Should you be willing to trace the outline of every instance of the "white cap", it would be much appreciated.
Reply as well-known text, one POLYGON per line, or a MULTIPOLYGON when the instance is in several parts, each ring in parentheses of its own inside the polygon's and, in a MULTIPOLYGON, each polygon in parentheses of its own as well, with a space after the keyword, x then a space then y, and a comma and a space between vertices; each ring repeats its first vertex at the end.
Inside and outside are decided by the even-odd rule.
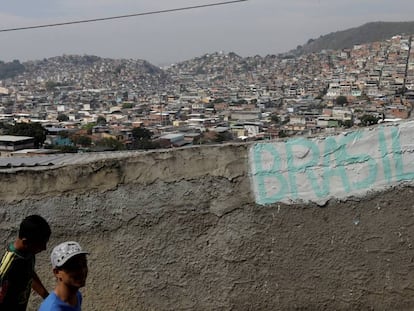
POLYGON ((82 254, 90 254, 86 251, 82 250, 81 246, 77 242, 73 241, 67 241, 55 246, 51 254, 51 261, 53 268, 60 267, 66 263, 69 259, 77 255, 82 254))

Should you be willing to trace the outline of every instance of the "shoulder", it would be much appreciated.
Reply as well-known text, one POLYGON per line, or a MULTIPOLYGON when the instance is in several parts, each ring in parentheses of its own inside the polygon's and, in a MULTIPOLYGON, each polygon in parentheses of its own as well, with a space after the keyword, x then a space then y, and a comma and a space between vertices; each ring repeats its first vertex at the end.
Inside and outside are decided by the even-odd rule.
POLYGON ((59 304, 59 300, 55 293, 53 292, 51 292, 42 303, 39 309, 39 311, 48 311, 59 310, 57 308, 59 304))
POLYGON ((0 269, 0 276, 4 277, 9 272, 10 272, 12 268, 22 262, 18 255, 14 252, 9 250, 7 250, 4 254, 1 260, 0 269))
POLYGON ((1 260, 0 267, 0 278, 5 279, 9 277, 17 277, 26 278, 31 277, 34 269, 34 256, 23 257, 18 253, 12 250, 8 250, 3 256, 1 260))

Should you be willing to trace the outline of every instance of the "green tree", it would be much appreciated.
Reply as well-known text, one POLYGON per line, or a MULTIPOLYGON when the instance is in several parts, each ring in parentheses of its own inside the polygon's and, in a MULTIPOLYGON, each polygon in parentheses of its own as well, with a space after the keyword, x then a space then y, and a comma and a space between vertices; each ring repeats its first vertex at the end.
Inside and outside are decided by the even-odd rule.
POLYGON ((244 99, 241 99, 237 101, 236 104, 240 105, 244 105, 248 104, 248 101, 244 99))
POLYGON ((107 121, 105 117, 103 116, 98 116, 97 120, 96 124, 97 122, 97 125, 106 125, 107 123, 107 121))
POLYGON ((335 99, 335 101, 336 105, 340 106, 344 106, 347 102, 348 104, 348 100, 346 96, 341 96, 343 95, 339 96, 335 99))
POLYGON ((151 138, 152 136, 152 132, 147 129, 143 127, 134 127, 132 130, 132 135, 134 139, 135 140, 139 140, 139 141, 152 139, 151 138))
POLYGON ((152 149, 156 148, 156 146, 151 140, 153 133, 147 129, 143 127, 134 127, 132 130, 132 135, 133 139, 132 146, 131 144, 132 149, 152 149))
POLYGON ((40 147, 44 142, 46 138, 46 129, 44 129, 40 123, 16 123, 16 124, 10 127, 7 131, 8 135, 25 136, 34 137, 34 143, 36 148, 40 147))
POLYGON ((279 124, 280 124, 281 120, 279 116, 277 114, 273 114, 272 113, 271 118, 272 123, 279 124))
POLYGON ((110 138, 104 138, 96 142, 96 146, 101 147, 107 150, 124 150, 125 148, 125 146, 119 141, 114 138, 108 137, 110 138))
POLYGON ((287 135, 286 131, 282 130, 279 132, 279 137, 282 138, 288 137, 288 133, 287 135))
POLYGON ((290 115, 286 116, 282 122, 283 126, 285 124, 288 124, 290 121, 290 116, 288 116, 290 115))
POLYGON ((130 109, 134 107, 134 104, 130 102, 125 102, 122 104, 122 108, 125 109, 130 109))
POLYGON ((56 86, 57 88, 58 84, 59 83, 52 81, 48 80, 50 81, 46 81, 45 86, 46 90, 49 91, 53 91, 55 88, 56 86))
POLYGON ((65 145, 63 146, 53 146, 53 148, 51 149, 59 150, 59 153, 77 153, 78 149, 76 146, 65 145))
POLYGON ((370 114, 364 114, 360 119, 362 125, 364 126, 368 126, 372 125, 377 124, 380 118, 374 116, 370 114))
POLYGON ((93 127, 97 125, 96 123, 92 122, 93 123, 88 123, 82 126, 82 129, 86 130, 89 135, 93 134, 92 133, 92 131, 93 127))
POLYGON ((0 62, 0 79, 3 79, 12 78, 21 73, 25 71, 25 67, 17 60, 12 60, 14 61, 6 63, 4 62, 0 62))
POLYGON ((342 126, 346 128, 351 128, 353 125, 353 121, 351 120, 346 120, 342 122, 342 126))
POLYGON ((75 135, 77 136, 72 136, 71 139, 76 145, 78 145, 82 146, 87 147, 91 146, 92 141, 91 137, 83 135, 75 135))
POLYGON ((214 139, 215 142, 220 143, 224 142, 225 141, 229 141, 233 138, 230 132, 218 132, 220 133, 216 133, 216 135, 214 139))
POLYGON ((216 99, 215 99, 211 102, 214 103, 222 103, 226 101, 222 98, 218 98, 216 99))
POLYGON ((57 116, 57 120, 60 122, 68 121, 69 119, 69 117, 65 114, 62 113, 57 116))

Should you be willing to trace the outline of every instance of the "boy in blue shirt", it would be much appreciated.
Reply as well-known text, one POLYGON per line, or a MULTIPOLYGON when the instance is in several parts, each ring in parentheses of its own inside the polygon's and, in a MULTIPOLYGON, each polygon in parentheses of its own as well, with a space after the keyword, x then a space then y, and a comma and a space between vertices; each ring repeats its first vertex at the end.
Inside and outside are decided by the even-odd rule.
POLYGON ((81 287, 85 286, 88 271, 86 255, 88 252, 84 251, 78 243, 73 241, 69 241, 60 244, 55 247, 51 254, 51 259, 53 270, 57 283, 54 290, 43 302, 40 307, 39 311, 81 311, 82 296, 79 290, 81 287))

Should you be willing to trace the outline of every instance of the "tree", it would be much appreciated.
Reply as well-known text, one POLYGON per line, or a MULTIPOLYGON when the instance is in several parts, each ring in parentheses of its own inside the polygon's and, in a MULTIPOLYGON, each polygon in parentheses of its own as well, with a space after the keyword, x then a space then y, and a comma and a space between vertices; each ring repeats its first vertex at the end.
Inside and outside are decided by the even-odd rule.
POLYGON ((82 130, 83 129, 87 131, 87 134, 91 135, 92 134, 92 130, 95 125, 96 127, 96 123, 92 122, 93 123, 88 123, 82 126, 82 130))
POLYGON ((34 143, 36 148, 40 147, 42 145, 46 138, 46 129, 44 129, 40 123, 16 123, 16 124, 10 127, 7 131, 9 135, 24 136, 34 137, 34 143))
POLYGON ((76 153, 78 152, 78 148, 75 146, 66 145, 62 146, 53 146, 53 149, 61 151, 58 153, 76 153))
POLYGON ((225 141, 229 141, 233 138, 230 132, 226 131, 227 132, 217 132, 214 141, 218 143, 221 143, 225 141))
POLYGON ((346 128, 351 128, 353 125, 353 121, 351 120, 346 120, 342 122, 342 126, 346 128))
POLYGON ((71 139, 76 145, 78 145, 82 146, 87 147, 91 146, 92 141, 91 137, 83 135, 75 135, 77 136, 72 136, 71 139))
POLYGON ((130 109, 134 107, 134 104, 130 102, 125 102, 122 104, 122 108, 125 109, 130 109))
POLYGON ((21 73, 24 72, 25 68, 18 60, 12 60, 14 61, 8 63, 0 62, 0 80, 3 79, 12 78, 21 73))
POLYGON ((381 119, 370 114, 364 114, 360 119, 362 125, 364 126, 368 126, 373 125, 378 123, 378 120, 381 119))
POLYGON ((51 91, 55 89, 56 86, 57 88, 58 84, 58 83, 48 80, 50 81, 46 81, 45 86, 45 87, 47 91, 51 91))
POLYGON ((335 99, 335 101, 336 105, 340 106, 344 106, 347 102, 348 103, 347 97, 345 96, 341 96, 343 95, 339 96, 335 99))
POLYGON ((282 138, 288 137, 288 134, 283 130, 282 129, 279 133, 279 137, 282 138))
POLYGON ((277 114, 273 114, 272 113, 271 118, 272 123, 279 124, 280 124, 281 120, 279 116, 277 114))
POLYGON ((132 146, 131 144, 132 149, 153 149, 156 147, 155 146, 151 140, 153 133, 147 129, 143 127, 134 127, 132 130, 132 135, 133 139, 132 146))
POLYGON ((108 138, 104 138, 96 142, 96 146, 100 147, 106 150, 124 150, 125 148, 125 146, 119 141, 114 138, 110 137, 108 138))
POLYGON ((152 135, 152 132, 147 129, 143 127, 134 127, 132 130, 132 135, 135 141, 136 140, 140 141, 144 140, 148 140, 151 139, 152 135))
POLYGON ((284 120, 282 122, 283 125, 288 124, 290 121, 290 116, 288 115, 286 116, 285 116, 284 120))
POLYGON ((236 104, 240 105, 244 105, 248 104, 248 101, 244 99, 241 99, 237 101, 236 104))
POLYGON ((65 114, 62 113, 57 116, 57 120, 60 122, 68 121, 69 119, 69 117, 65 114))
POLYGON ((213 100, 212 103, 222 103, 226 101, 222 98, 217 98, 213 100))
POLYGON ((97 122, 97 125, 106 125, 107 123, 107 121, 105 117, 103 116, 98 116, 97 120, 96 124, 97 122))

